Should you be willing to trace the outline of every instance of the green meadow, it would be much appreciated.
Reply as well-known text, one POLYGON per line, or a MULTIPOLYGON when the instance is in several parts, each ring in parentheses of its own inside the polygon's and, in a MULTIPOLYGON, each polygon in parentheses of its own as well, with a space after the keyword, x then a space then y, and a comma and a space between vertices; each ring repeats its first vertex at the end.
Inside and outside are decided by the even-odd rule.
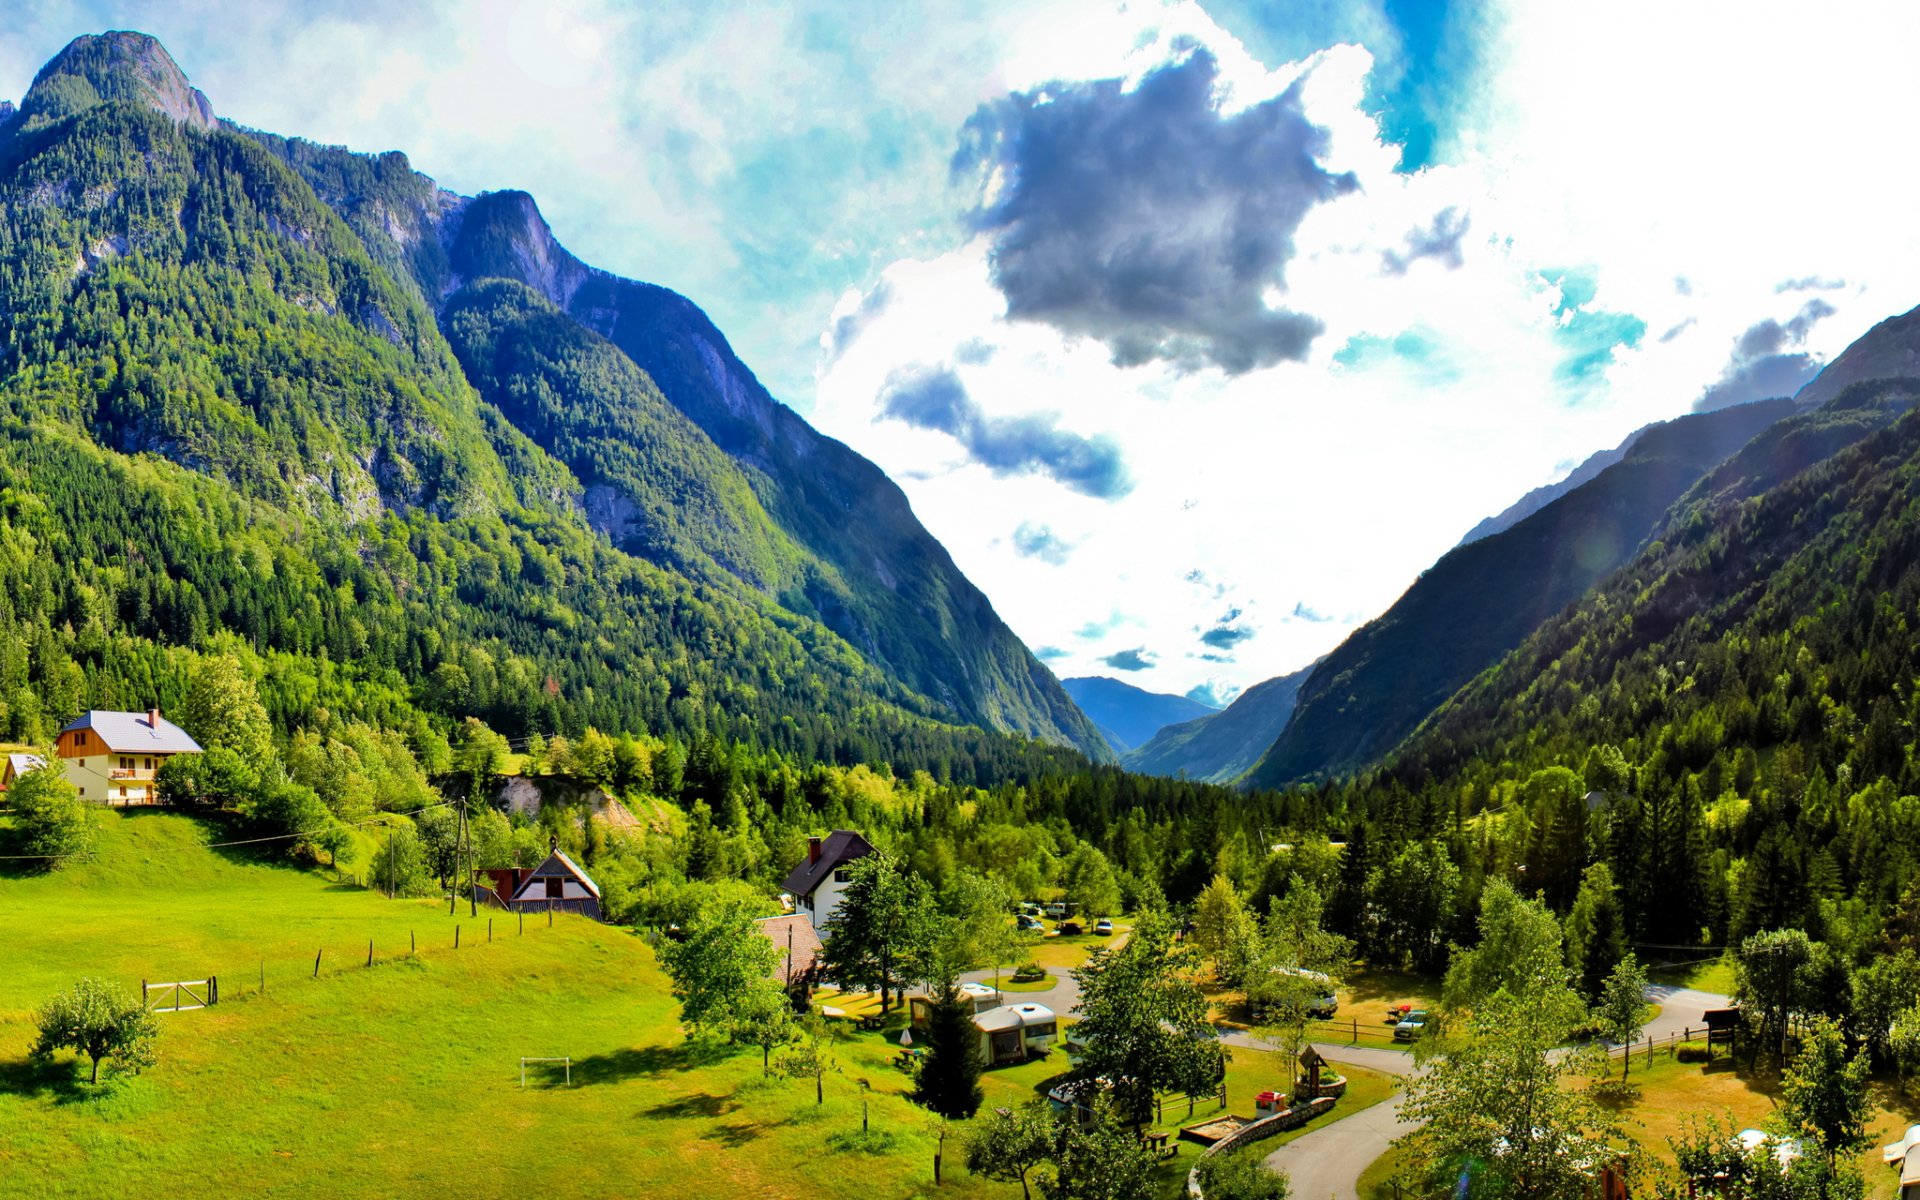
MULTIPOLYGON (((215 849, 224 827, 175 813, 107 813, 96 860, 52 875, 0 872, 0 1185, 7 1197, 93 1197, 163 1191, 316 1197, 487 1196, 530 1188, 576 1195, 778 1197, 860 1193, 874 1198, 931 1194, 938 1125, 905 1098, 909 1080, 890 1066, 898 1031, 844 1034, 819 1107, 810 1081, 763 1080, 758 1052, 707 1053, 684 1042, 667 982, 640 936, 580 919, 491 917, 449 916, 444 903, 395 901, 316 872, 266 863, 245 848, 215 849), (35 1007, 85 974, 121 983, 220 977, 219 1006, 163 1015, 159 1066, 88 1090, 71 1054, 44 1065, 28 1059, 35 1007), (520 1057, 572 1057, 572 1087, 563 1086, 560 1067, 531 1067, 521 1089, 520 1057)), ((986 1073, 987 1107, 1022 1103, 1065 1065, 1057 1059, 986 1073)), ((1017 1196, 1019 1187, 973 1178, 963 1169, 958 1122, 948 1132, 942 1196, 1017 1196)), ((1285 1073, 1270 1055, 1237 1050, 1229 1082, 1238 1103, 1285 1073)), ((1164 1170, 1168 1195, 1177 1194, 1195 1149, 1189 1145, 1164 1170)))

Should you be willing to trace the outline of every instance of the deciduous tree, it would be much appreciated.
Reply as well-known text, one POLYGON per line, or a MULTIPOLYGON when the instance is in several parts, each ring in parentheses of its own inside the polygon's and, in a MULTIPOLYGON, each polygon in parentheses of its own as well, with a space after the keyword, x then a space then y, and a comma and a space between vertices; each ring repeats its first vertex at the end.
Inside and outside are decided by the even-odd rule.
POLYGON ((30 1054, 44 1060, 60 1049, 72 1049, 88 1057, 91 1063, 90 1083, 98 1083, 100 1063, 111 1058, 118 1067, 135 1074, 157 1062, 156 1043, 160 1029, 153 1015, 136 998, 118 988, 87 977, 45 1005, 36 1016, 38 1034, 30 1054))

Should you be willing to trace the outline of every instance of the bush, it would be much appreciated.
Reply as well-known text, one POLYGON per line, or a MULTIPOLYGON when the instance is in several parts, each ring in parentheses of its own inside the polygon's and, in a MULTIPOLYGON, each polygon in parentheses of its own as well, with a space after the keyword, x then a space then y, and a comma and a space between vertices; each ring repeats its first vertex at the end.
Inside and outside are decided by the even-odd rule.
POLYGON ((1018 966, 1012 974, 1013 981, 1023 983, 1042 981, 1047 978, 1047 972, 1037 964, 1029 962, 1018 966))
POLYGON ((1265 1168, 1262 1154, 1241 1151, 1207 1156, 1201 1160, 1197 1169, 1198 1181, 1206 1200, 1285 1200, 1290 1194, 1288 1177, 1265 1168))
POLYGON ((1709 1048, 1689 1045, 1680 1045, 1676 1051, 1677 1062, 1686 1063, 1703 1063, 1711 1061, 1711 1056, 1709 1048))
POLYGON ((393 897, 427 897, 437 895, 439 890, 428 867, 426 853, 420 838, 410 821, 396 826, 376 853, 368 869, 367 884, 393 897))
POLYGON ((49 758, 49 764, 18 777, 8 793, 22 854, 43 857, 45 869, 54 870, 90 856, 97 836, 97 819, 94 810, 81 800, 74 785, 68 781, 57 759, 49 758))
POLYGON ((159 1032, 156 1020, 133 995, 87 977, 76 983, 70 991, 50 1001, 37 1015, 38 1036, 30 1055, 45 1060, 58 1050, 70 1048, 89 1057, 92 1067, 90 1082, 98 1083, 100 1062, 112 1058, 118 1067, 134 1074, 158 1061, 155 1046, 159 1032))

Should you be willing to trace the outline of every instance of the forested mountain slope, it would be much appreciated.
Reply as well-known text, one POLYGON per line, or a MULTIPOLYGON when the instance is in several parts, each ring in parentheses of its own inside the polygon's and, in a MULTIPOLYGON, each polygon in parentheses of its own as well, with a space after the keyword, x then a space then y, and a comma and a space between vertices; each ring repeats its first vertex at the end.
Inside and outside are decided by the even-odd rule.
MULTIPOLYGON (((236 638, 273 661, 262 691, 283 724, 320 709, 399 728, 426 716, 476 715, 505 730, 641 729, 759 739, 806 758, 881 761, 989 775, 1048 752, 953 726, 966 686, 983 712, 998 694, 976 674, 933 699, 805 613, 790 612, 742 578, 783 579, 806 554, 770 517, 742 472, 625 357, 512 283, 476 288, 456 312, 484 397, 470 383, 419 283, 443 257, 424 228, 380 254, 262 142, 219 124, 152 38, 117 33, 76 43, 44 69, 0 140, 0 737, 36 743, 78 708, 173 704, 192 655, 236 638), (594 488, 633 487, 622 550, 594 531, 594 488)), ((1083 720, 1060 692, 1061 721, 1083 720)))
POLYGON ((1213 714, 1217 710, 1182 695, 1151 692, 1117 679, 1094 676, 1064 679, 1062 683, 1068 693, 1095 724, 1115 751, 1122 754, 1145 741, 1165 726, 1213 714))
POLYGON ((1311 666, 1249 687, 1224 710, 1160 729, 1151 739, 1123 755, 1122 762, 1127 769, 1143 773, 1215 783, 1229 783, 1243 775, 1274 742, 1292 714, 1299 690, 1315 668, 1311 666))
POLYGON ((1920 509, 1920 379, 1856 383, 1830 404, 1768 433, 1688 493, 1642 552, 1443 705, 1382 771, 1353 785, 1429 814, 1470 810, 1533 770, 1573 766, 1611 799, 1593 829, 1606 840, 1637 936, 1657 941, 1702 936, 1731 942, 1756 931, 1794 925, 1847 943, 1879 928, 1920 866, 1920 767, 1911 750, 1920 710, 1920 509))
POLYGON ((1635 552, 1670 505, 1707 471, 1793 409, 1790 400, 1774 400, 1687 416, 1644 431, 1621 461, 1502 533, 1457 547, 1421 576, 1387 612, 1354 632, 1322 662, 1302 689, 1288 726, 1247 776, 1258 787, 1354 771, 1390 751, 1446 698, 1635 552))
MULTIPOLYGON (((792 612, 819 619, 900 682, 948 707, 961 720, 1074 745, 1097 760, 1112 760, 1104 741, 1052 676, 1013 634, 912 513, 904 494, 878 468, 771 397, 697 305, 666 289, 614 276, 583 264, 556 241, 530 195, 495 191, 470 200, 444 192, 395 153, 375 157, 264 135, 254 135, 293 165, 363 238, 375 258, 409 274, 423 298, 449 318, 476 310, 470 291, 501 279, 519 282, 578 327, 545 316, 511 340, 553 359, 543 381, 546 417, 523 428, 537 443, 565 458, 600 454, 577 427, 621 425, 594 382, 608 370, 609 352, 626 357, 647 383, 729 457, 774 528, 755 534, 750 554, 720 554, 713 561, 792 612), (583 371, 564 366, 586 346, 596 365, 583 371)), ((631 509, 647 510, 647 488, 602 472, 587 510, 614 537, 625 537, 631 509)))

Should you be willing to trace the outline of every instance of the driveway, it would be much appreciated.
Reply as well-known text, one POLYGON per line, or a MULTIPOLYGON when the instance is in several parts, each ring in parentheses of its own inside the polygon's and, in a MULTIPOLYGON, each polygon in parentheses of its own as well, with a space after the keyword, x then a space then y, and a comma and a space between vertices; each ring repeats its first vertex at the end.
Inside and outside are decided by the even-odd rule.
POLYGON ((1648 1000, 1661 1006, 1656 1015, 1641 1028, 1638 1037, 1643 1042, 1650 1037, 1660 1041, 1689 1029, 1697 1032, 1703 1030, 1706 1024, 1704 1013, 1708 1010, 1732 1007, 1732 1002, 1729 996, 1693 989, 1653 985, 1648 987, 1646 994, 1648 1000))
MULTIPOLYGON (((1051 986, 1044 990, 1003 990, 1001 994, 1007 1004, 1038 1003, 1050 1008, 1058 1017, 1069 1016, 1074 1005, 1079 1002, 1080 992, 1076 982, 1064 968, 1047 968, 1051 986)), ((961 976, 962 982, 975 982, 989 985, 999 972, 991 970, 967 972, 961 976)))

